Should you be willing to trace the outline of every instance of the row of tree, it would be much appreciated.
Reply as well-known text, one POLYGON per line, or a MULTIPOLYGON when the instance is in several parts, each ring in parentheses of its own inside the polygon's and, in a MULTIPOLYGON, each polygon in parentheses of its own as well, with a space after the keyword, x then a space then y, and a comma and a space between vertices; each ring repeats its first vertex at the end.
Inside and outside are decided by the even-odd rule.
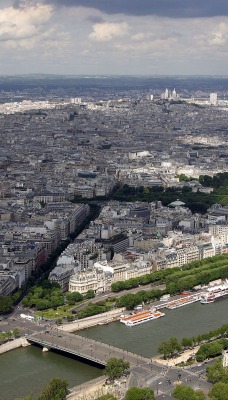
MULTIPOLYGON (((165 358, 174 356, 177 353, 188 348, 198 345, 203 342, 202 349, 197 352, 199 353, 197 361, 202 361, 209 357, 209 353, 211 350, 211 356, 215 356, 216 351, 221 347, 225 349, 228 343, 228 339, 225 338, 228 337, 228 324, 223 324, 221 327, 200 335, 191 337, 183 337, 180 343, 176 337, 171 338, 166 341, 164 341, 159 344, 158 353, 163 355, 165 358), (220 344, 218 345, 209 347, 219 338, 220 339, 216 341, 220 344), (213 341, 209 343, 205 343, 205 342, 213 341), (216 346, 217 346, 217 350, 216 350, 216 346)), ((217 355, 221 354, 219 350, 217 355)))
POLYGON ((81 310, 77 312, 77 318, 80 319, 88 317, 102 313, 110 311, 112 308, 113 307, 109 304, 105 304, 107 303, 105 301, 101 301, 94 304, 90 304, 81 310))
POLYGON ((166 292, 158 289, 154 289, 154 290, 145 291, 143 290, 136 293, 135 294, 131 293, 122 296, 116 300, 116 302, 115 306, 118 307, 124 307, 129 310, 135 309, 134 308, 134 307, 140 304, 148 302, 152 300, 157 300, 166 292))
POLYGON ((119 281, 112 283, 111 288, 112 292, 119 292, 124 290, 128 290, 134 288, 136 288, 142 285, 155 284, 160 284, 165 283, 165 280, 167 276, 172 275, 175 271, 179 271, 179 268, 174 268, 170 269, 167 269, 158 271, 148 274, 146 274, 136 278, 131 278, 127 280, 123 281, 119 281))
POLYGON ((152 283, 157 284, 167 284, 167 293, 173 294, 185 290, 192 289, 194 286, 206 284, 215 279, 228 277, 227 263, 228 259, 228 254, 223 254, 221 255, 199 260, 197 260, 184 265, 181 269, 177 267, 158 271, 135 278, 131 278, 125 281, 120 281, 114 282, 111 286, 112 292, 119 292, 124 290, 128 290, 152 283))

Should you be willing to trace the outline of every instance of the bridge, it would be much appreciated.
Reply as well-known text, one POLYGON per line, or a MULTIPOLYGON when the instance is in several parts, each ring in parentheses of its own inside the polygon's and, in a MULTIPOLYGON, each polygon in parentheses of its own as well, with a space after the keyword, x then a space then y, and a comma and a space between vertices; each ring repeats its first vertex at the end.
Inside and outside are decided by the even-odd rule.
POLYGON ((131 367, 140 365, 149 368, 152 360, 122 349, 91 339, 81 336, 55 329, 50 330, 37 333, 27 336, 27 340, 31 343, 43 347, 43 349, 56 351, 71 355, 84 361, 96 364, 102 367, 106 367, 107 360, 111 357, 121 358, 129 362, 131 367))
POLYGON ((49 350, 54 350, 74 356, 84 361, 90 362, 105 367, 107 362, 110 357, 117 357, 129 362, 131 366, 142 364, 147 365, 151 364, 151 359, 147 358, 141 356, 108 344, 104 343, 78 335, 76 335, 55 329, 49 331, 41 332, 28 336, 27 339, 31 344, 35 344, 49 350))

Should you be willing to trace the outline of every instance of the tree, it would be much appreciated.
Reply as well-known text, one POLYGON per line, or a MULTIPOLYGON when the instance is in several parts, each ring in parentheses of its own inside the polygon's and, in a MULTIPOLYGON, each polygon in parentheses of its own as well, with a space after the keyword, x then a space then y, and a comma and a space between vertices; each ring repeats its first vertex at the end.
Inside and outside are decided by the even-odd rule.
POLYGON ((181 346, 176 337, 171 337, 169 340, 170 345, 171 349, 171 355, 172 355, 181 351, 181 346))
POLYGON ((181 342, 181 346, 185 348, 187 348, 192 347, 193 343, 193 342, 192 338, 190 338, 184 337, 181 342))
POLYGON ((165 341, 161 342, 158 348, 158 353, 164 356, 164 358, 168 357, 170 354, 170 347, 168 341, 165 341))
POLYGON ((220 382, 215 384, 214 384, 212 388, 209 392, 209 398, 211 398, 213 400, 228 400, 228 384, 220 382))
POLYGON ((3 313, 11 311, 13 307, 13 303, 11 298, 10 297, 6 297, 0 296, 0 313, 3 313))
POLYGON ((85 296, 87 299, 91 299, 95 297, 95 293, 94 290, 90 289, 91 290, 88 290, 85 296))
POLYGON ((82 301, 83 299, 83 295, 80 293, 76 291, 77 292, 67 293, 66 296, 67 302, 71 305, 75 303, 76 302, 82 301))
POLYGON ((223 346, 223 344, 218 341, 220 340, 217 340, 210 343, 206 343, 200 346, 200 347, 196 354, 196 360, 199 362, 203 361, 210 357, 214 357, 222 354, 223 346))
POLYGON ((112 381, 117 378, 121 377, 125 371, 129 368, 129 362, 119 359, 115 357, 111 357, 107 362, 106 369, 105 367, 104 374, 112 381))
POLYGON ((67 385, 68 387, 68 382, 57 377, 52 378, 43 389, 39 397, 38 396, 38 400, 65 400, 66 396, 68 392, 67 385))
POLYGON ((172 337, 168 340, 160 343, 158 350, 158 353, 163 355, 165 358, 173 356, 174 354, 180 352, 181 348, 181 346, 176 337, 172 337))
POLYGON ((155 400, 155 398, 153 390, 149 388, 143 388, 135 387, 131 387, 131 388, 127 390, 124 400, 155 400))
POLYGON ((20 333, 18 328, 14 328, 13 331, 13 333, 14 337, 20 336, 19 335, 20 333))
POLYGON ((222 364, 222 360, 221 359, 217 359, 212 365, 208 365, 206 369, 206 375, 210 382, 215 383, 223 381, 223 382, 228 383, 228 372, 227 368, 224 368, 222 364))
POLYGON ((177 385, 172 393, 172 396, 178 400, 205 400, 206 398, 203 392, 199 390, 195 391, 190 387, 189 386, 181 385, 177 385))

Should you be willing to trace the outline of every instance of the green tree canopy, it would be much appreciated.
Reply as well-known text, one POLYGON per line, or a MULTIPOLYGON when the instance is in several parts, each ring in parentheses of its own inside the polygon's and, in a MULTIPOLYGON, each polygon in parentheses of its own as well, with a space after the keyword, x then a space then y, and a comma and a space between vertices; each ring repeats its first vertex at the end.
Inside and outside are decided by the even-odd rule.
POLYGON ((223 367, 221 359, 217 359, 212 365, 208 365, 206 369, 206 373, 208 380, 214 384, 222 381, 228 384, 228 369, 223 367))
POLYGON ((105 367, 104 374, 112 381, 117 378, 121 377, 125 371, 129 368, 129 362, 115 357, 111 357, 107 362, 106 369, 105 367))
POLYGON ((181 342, 182 347, 187 348, 191 347, 193 345, 193 341, 192 338, 184 337, 181 342))
POLYGON ((38 400, 65 400, 68 390, 67 388, 68 384, 66 380, 63 380, 57 377, 52 378, 43 389, 39 397, 38 396, 38 400))
POLYGON ((172 396, 178 400, 205 400, 206 398, 203 392, 199 390, 195 391, 190 387, 189 386, 181 385, 177 385, 172 393, 172 396))
POLYGON ((148 388, 131 387, 131 388, 127 391, 124 399, 127 400, 155 400, 155 398, 154 393, 152 389, 148 388))
POLYGON ((76 291, 77 292, 67 293, 66 296, 67 302, 70 304, 74 304, 76 302, 82 301, 84 297, 83 296, 83 295, 76 291))
POLYGON ((158 353, 163 355, 166 359, 166 357, 170 357, 177 353, 181 350, 181 346, 176 337, 171 337, 169 340, 161 342, 158 349, 158 353))
POLYGON ((228 384, 221 382, 214 384, 212 388, 209 393, 209 398, 212 400, 228 400, 228 384))
POLYGON ((88 290, 85 296, 87 299, 91 299, 95 297, 95 293, 94 290, 90 289, 91 290, 88 290))
POLYGON ((12 310, 13 304, 12 299, 10 297, 6 297, 0 296, 0 313, 2 313, 7 312, 12 310))

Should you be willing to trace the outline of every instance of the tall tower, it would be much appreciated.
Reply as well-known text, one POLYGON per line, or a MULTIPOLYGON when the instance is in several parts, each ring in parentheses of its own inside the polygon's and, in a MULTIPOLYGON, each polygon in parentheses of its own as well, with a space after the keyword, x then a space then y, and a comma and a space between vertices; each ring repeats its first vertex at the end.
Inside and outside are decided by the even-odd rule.
POLYGON ((217 105, 218 104, 217 97, 217 93, 210 93, 210 104, 213 105, 217 105))
POLYGON ((167 88, 166 89, 164 94, 164 98, 167 99, 168 99, 169 95, 169 92, 167 88))
POLYGON ((176 90, 175 92, 175 87, 174 90, 172 92, 172 98, 175 99, 176 99, 177 95, 176 90))

